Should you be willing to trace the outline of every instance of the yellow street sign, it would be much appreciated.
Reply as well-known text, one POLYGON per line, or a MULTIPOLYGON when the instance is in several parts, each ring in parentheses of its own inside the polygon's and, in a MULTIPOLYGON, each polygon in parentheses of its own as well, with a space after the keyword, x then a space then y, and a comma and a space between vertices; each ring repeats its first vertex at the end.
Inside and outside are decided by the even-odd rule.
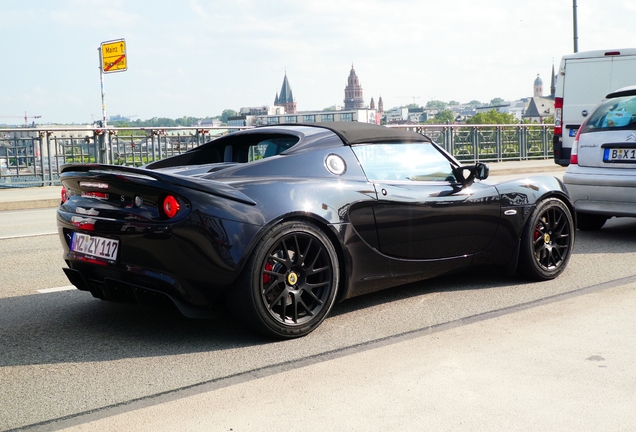
POLYGON ((124 38, 117 40, 109 41, 101 43, 102 72, 104 73, 121 72, 127 70, 126 51, 126 46, 124 38))

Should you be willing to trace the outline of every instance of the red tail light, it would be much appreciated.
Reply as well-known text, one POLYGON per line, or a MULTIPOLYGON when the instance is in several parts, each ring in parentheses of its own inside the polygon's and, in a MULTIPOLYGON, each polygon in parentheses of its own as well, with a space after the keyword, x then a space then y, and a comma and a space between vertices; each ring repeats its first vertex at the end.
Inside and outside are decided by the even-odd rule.
POLYGON ((576 135, 572 145, 571 151, 570 164, 578 164, 578 148, 579 140, 582 128, 583 128, 583 123, 579 128, 576 135))
POLYGON ((69 191, 63 186, 61 190, 61 203, 65 203, 67 200, 69 196, 69 191))
POLYGON ((172 218, 176 216, 176 215, 180 209, 180 205, 178 201, 173 195, 168 195, 163 198, 162 203, 162 208, 163 212, 168 218, 172 218))
POLYGON ((563 102, 563 98, 556 97, 554 107, 555 107, 554 122, 555 125, 554 130, 554 135, 562 135, 562 114, 563 102))

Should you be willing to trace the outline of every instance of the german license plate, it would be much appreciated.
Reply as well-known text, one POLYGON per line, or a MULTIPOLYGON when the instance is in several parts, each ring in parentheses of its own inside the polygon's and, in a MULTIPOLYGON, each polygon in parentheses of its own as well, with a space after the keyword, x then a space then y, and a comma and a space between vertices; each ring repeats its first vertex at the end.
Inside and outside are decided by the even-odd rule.
POLYGON ((90 256, 110 261, 116 260, 118 249, 119 251, 119 240, 105 238, 97 236, 93 236, 82 233, 74 232, 71 244, 71 250, 77 252, 90 256))
POLYGON ((603 161, 608 162, 614 162, 618 161, 623 162, 636 162, 636 148, 633 149, 629 148, 606 148, 604 151, 603 161))

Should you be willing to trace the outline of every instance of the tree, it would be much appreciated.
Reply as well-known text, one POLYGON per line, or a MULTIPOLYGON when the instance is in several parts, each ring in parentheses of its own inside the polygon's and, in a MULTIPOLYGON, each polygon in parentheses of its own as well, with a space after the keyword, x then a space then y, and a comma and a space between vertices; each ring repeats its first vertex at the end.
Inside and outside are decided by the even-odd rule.
POLYGON ((232 117, 237 116, 237 112, 231 109, 225 109, 222 113, 220 117, 220 121, 224 123, 227 123, 229 117, 232 117))
POLYGON ((444 110, 439 112, 438 112, 433 119, 430 119, 425 122, 428 124, 446 124, 453 123, 455 119, 455 114, 450 110, 444 110))
POLYGON ((467 105, 473 107, 475 107, 485 105, 481 102, 476 100, 472 100, 465 105, 467 105))
POLYGON ((448 105, 451 106, 457 106, 461 104, 458 101, 452 100, 448 102, 448 105))
POLYGON ((493 109, 489 111, 477 113, 477 114, 466 121, 467 124, 514 124, 519 123, 514 115, 515 114, 503 113, 498 112, 493 109))
POLYGON ((491 106, 496 106, 504 104, 505 101, 501 98, 498 97, 494 98, 490 101, 491 106))
POLYGON ((447 106, 447 103, 442 101, 436 100, 431 100, 426 104, 426 108, 435 108, 440 110, 444 110, 447 106))

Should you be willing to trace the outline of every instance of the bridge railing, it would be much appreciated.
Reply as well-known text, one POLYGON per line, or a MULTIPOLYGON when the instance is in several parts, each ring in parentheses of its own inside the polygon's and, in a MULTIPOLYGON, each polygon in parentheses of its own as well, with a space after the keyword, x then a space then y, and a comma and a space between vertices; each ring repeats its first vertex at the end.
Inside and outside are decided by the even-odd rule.
MULTIPOLYGON (((247 127, 219 127, 139 128, 40 128, 0 128, 0 187, 46 186, 59 184, 59 169, 62 165, 76 163, 107 163, 131 166, 139 166, 187 151, 226 133, 247 127)), ((415 131, 431 138, 461 161, 493 161, 543 159, 552 158, 553 125, 539 124, 518 125, 402 125, 393 127, 415 131)))
POLYGON ((390 126, 414 131, 428 136, 459 160, 470 161, 485 161, 498 162, 510 160, 548 159, 553 157, 553 124, 494 124, 492 125, 410 125, 390 126))

